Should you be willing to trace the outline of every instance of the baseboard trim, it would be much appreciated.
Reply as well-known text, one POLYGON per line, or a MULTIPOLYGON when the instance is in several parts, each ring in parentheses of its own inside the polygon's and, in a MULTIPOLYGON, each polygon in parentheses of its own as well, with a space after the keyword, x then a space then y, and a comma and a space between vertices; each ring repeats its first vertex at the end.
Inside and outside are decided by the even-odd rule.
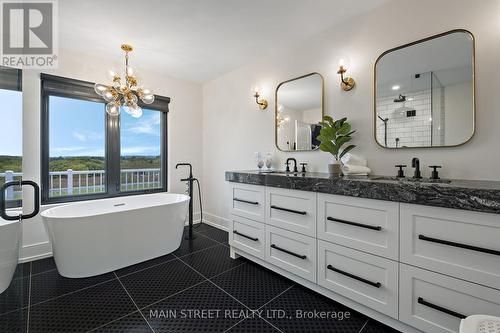
POLYGON ((204 212, 203 217, 203 222, 214 227, 221 229, 225 231, 228 231, 229 221, 230 223, 229 219, 224 218, 216 215, 214 214, 204 212))
POLYGON ((51 245, 49 241, 45 241, 47 242, 42 242, 23 246, 21 249, 20 254, 19 262, 21 263, 33 261, 53 256, 51 245))

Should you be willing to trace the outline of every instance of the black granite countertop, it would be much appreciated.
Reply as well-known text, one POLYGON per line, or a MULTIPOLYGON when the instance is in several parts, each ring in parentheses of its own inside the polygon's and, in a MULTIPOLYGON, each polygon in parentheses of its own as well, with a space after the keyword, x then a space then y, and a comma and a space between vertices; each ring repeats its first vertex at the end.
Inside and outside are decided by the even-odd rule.
POLYGON ((333 176, 327 173, 274 173, 254 171, 226 171, 225 176, 226 181, 241 183, 316 192, 383 200, 467 210, 500 214, 500 181, 449 180, 442 180, 435 182, 428 180, 421 181, 403 180, 382 176, 333 176))

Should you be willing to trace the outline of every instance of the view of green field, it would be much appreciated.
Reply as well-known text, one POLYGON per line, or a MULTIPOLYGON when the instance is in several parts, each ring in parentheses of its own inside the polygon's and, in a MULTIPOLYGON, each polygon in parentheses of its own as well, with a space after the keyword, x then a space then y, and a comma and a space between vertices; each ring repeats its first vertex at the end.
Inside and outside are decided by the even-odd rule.
MULTIPOLYGON (((56 157, 50 159, 49 166, 50 171, 65 171, 69 169, 74 171, 97 170, 104 170, 105 162, 103 157, 83 156, 85 157, 56 157)), ((159 156, 122 156, 120 164, 122 169, 141 169, 160 168, 161 164, 161 160, 159 156)), ((0 173, 9 170, 16 172, 22 172, 22 158, 19 156, 0 156, 0 173)))

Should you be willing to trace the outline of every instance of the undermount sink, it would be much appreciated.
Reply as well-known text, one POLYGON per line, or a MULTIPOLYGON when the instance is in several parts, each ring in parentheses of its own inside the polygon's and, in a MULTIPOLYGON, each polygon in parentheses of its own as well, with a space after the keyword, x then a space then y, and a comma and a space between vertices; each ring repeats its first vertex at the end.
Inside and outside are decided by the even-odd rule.
POLYGON ((373 180, 393 181, 402 182, 423 183, 433 184, 431 183, 444 184, 448 184, 452 182, 450 180, 442 179, 438 179, 422 178, 418 179, 412 178, 402 178, 390 176, 377 176, 379 177, 374 177, 370 179, 373 180))

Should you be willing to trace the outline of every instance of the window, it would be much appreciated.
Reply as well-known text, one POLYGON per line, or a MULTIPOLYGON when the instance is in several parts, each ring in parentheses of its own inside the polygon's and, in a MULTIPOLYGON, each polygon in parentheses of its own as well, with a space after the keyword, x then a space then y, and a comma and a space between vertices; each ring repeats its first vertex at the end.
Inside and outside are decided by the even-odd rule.
POLYGON ((150 105, 140 105, 143 109, 143 117, 136 119, 123 112, 119 117, 109 116, 105 110, 105 102, 94 92, 92 83, 42 74, 42 203, 66 202, 163 191, 167 189, 166 178, 167 117, 169 98, 157 96, 154 103, 150 105))
POLYGON ((161 116, 158 111, 147 109, 143 109, 143 116, 138 119, 125 115, 121 115, 121 139, 120 137, 121 149, 120 167, 121 173, 121 191, 132 191, 146 189, 162 188, 161 165, 161 143, 162 139, 161 116))
MULTIPOLYGON (((2 128, 0 131, 0 187, 6 182, 22 179, 22 100, 21 71, 16 69, 0 67, 0 84, 1 116, 2 128)), ((22 192, 20 187, 11 187, 5 192, 6 206, 9 208, 21 206, 22 196, 22 192)))
POLYGON ((49 96, 49 186, 49 198, 68 196, 74 196, 106 192, 105 127, 105 111, 101 103, 56 96, 49 96))

